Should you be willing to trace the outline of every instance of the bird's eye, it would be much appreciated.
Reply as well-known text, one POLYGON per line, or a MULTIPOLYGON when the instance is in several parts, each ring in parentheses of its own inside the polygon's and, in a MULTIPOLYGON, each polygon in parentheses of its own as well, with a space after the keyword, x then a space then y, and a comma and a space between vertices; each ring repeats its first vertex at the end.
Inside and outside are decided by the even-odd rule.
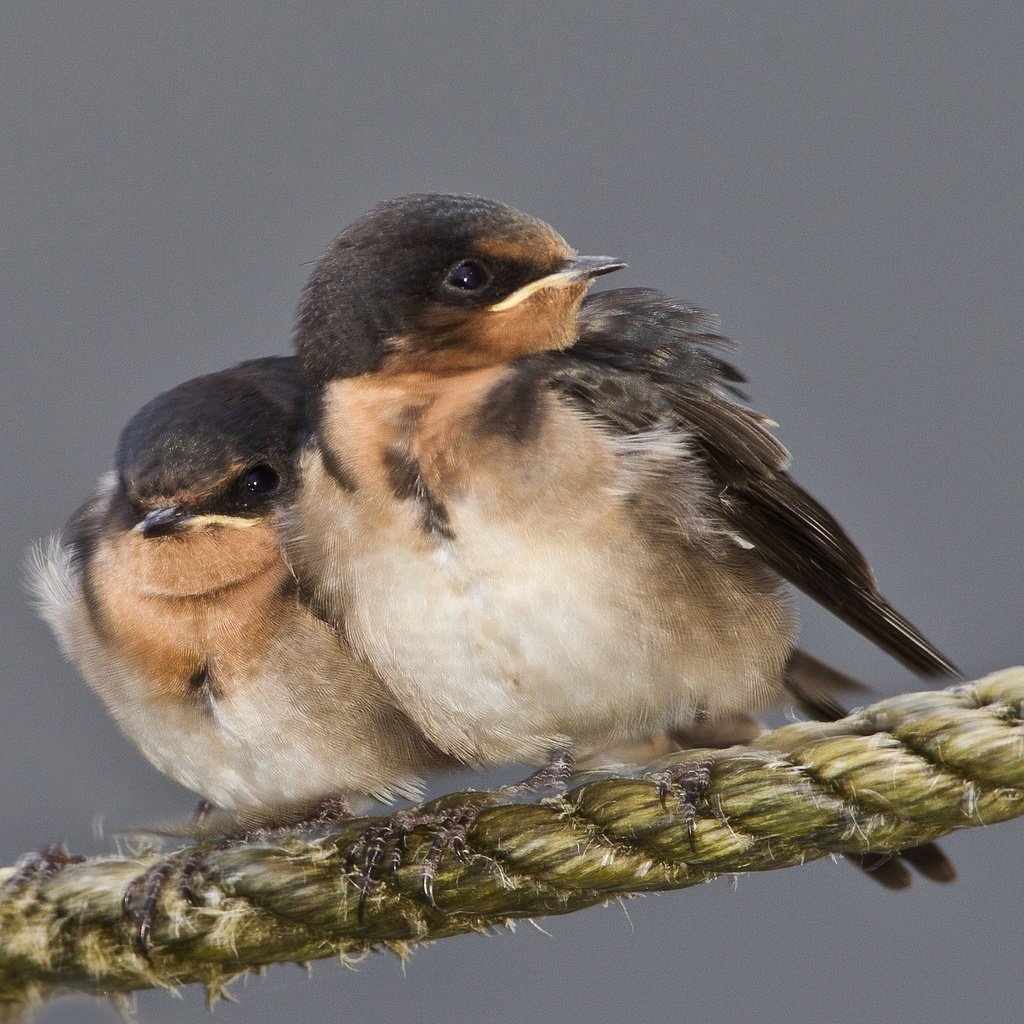
POLYGON ((444 283, 447 288, 459 292, 469 292, 479 290, 490 282, 491 276, 486 267, 476 261, 464 260, 450 268, 445 276, 444 283))
POLYGON ((280 482, 280 476, 274 468, 267 464, 259 464, 249 469, 242 479, 241 486, 246 493, 253 495, 261 495, 273 492, 278 486, 280 482))

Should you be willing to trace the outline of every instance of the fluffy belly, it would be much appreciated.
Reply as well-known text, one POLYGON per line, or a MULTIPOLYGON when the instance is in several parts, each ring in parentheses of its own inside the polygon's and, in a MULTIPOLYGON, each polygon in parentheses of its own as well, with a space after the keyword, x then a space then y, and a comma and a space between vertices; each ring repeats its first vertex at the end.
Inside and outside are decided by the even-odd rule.
MULTIPOLYGON (((386 800, 398 795, 415 796, 419 782, 412 773, 367 771, 357 758, 346 758, 343 751, 332 751, 318 727, 288 701, 288 682, 279 678, 253 681, 245 694, 230 701, 218 701, 204 708, 176 704, 150 705, 138 714, 130 706, 112 709, 122 729, 156 768, 219 807, 231 810, 275 811, 317 802, 328 796, 343 795, 354 799, 366 795, 386 800)), ((349 721, 341 719, 332 724, 345 730, 349 721)))
MULTIPOLYGON (((747 638, 740 624, 743 612, 727 594, 711 595, 723 606, 720 618, 692 613, 687 604, 708 600, 691 592, 682 575, 666 584, 665 568, 621 518, 588 524, 581 512, 583 530, 574 529, 571 519, 555 531, 525 520, 493 522, 469 501, 451 506, 454 540, 436 545, 402 544, 399 530, 376 536, 369 518, 353 517, 345 564, 348 636, 382 674, 402 705, 436 744, 465 760, 477 762, 542 761, 552 749, 600 747, 692 720, 696 708, 712 712, 755 704, 754 694, 774 682, 786 641, 747 638)), ((761 619, 779 611, 772 597, 759 600, 761 619)))
POLYGON ((322 758, 313 756, 299 744, 282 744, 280 737, 269 734, 240 738, 207 716, 189 715, 179 708, 170 708, 162 713, 149 713, 144 721, 134 723, 122 720, 120 724, 156 768, 219 807, 232 810, 245 809, 271 810, 317 800, 342 788, 330 773, 322 758))

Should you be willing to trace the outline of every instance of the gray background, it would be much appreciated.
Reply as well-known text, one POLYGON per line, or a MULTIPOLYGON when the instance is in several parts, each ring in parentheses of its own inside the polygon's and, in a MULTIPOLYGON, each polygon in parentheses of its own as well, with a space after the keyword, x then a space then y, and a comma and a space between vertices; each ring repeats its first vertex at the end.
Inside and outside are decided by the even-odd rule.
MULTIPOLYGON (((778 419, 799 479, 838 513, 873 559, 885 590, 972 675, 1021 661, 1022 495, 1021 195, 1024 19, 1018 5, 797 5, 650 4, 587 14, 567 2, 516 11, 478 4, 375 5, 372 13, 257 3, 6 3, 0 16, 3 192, 2 559, 1 859, 62 837, 80 852, 110 848, 91 834, 94 815, 113 827, 182 813, 192 798, 152 771, 118 734, 28 608, 19 583, 25 548, 61 523, 108 464, 118 428, 145 399, 187 377, 253 356, 287 350, 293 307, 309 267, 331 235, 381 197, 422 189, 467 190, 501 198, 552 222, 581 250, 623 255, 631 264, 615 283, 655 285, 719 312, 753 384, 754 403, 778 419)), ((543 922, 546 930, 457 939, 418 952, 404 970, 389 956, 372 957, 356 971, 316 964, 312 980, 287 965, 236 989, 241 1005, 217 1007, 219 1021, 782 1021, 1004 1021, 1020 1018, 1020 825, 1009 825, 950 838, 963 880, 949 889, 923 884, 897 897, 833 862, 649 898, 543 922)), ((889 693, 918 683, 837 622, 807 609, 804 644, 889 693)), ((138 999, 142 1021, 184 1021, 202 1013, 194 989, 180 1002, 160 993, 138 999)), ((47 1008, 46 1021, 113 1021, 110 1006, 77 999, 47 1008)))

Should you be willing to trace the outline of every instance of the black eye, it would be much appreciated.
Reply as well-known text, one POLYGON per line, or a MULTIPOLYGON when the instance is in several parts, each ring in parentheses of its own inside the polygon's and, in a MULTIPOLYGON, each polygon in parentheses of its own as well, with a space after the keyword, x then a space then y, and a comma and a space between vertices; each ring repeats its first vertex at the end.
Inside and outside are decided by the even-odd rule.
POLYGON ((274 492, 280 483, 280 476, 274 468, 267 464, 259 464, 248 470, 242 479, 241 486, 246 493, 253 495, 260 495, 274 492))
POLYGON ((448 270, 444 282, 445 286, 453 290, 464 292, 475 291, 487 285, 491 278, 489 271, 481 263, 466 260, 460 262, 448 270))

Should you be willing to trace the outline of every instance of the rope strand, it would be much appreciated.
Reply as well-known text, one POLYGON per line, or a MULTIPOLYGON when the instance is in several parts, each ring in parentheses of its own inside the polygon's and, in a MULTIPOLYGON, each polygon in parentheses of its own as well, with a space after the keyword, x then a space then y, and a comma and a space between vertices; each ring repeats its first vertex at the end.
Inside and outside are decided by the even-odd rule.
MULTIPOLYGON (((699 804, 692 834, 674 801, 660 798, 657 780, 640 773, 590 777, 564 795, 540 802, 508 802, 497 793, 453 794, 427 805, 434 810, 481 806, 468 831, 463 858, 446 852, 433 882, 434 906, 423 897, 423 868, 440 826, 420 825, 410 834, 400 866, 384 875, 360 908, 360 886, 346 869, 346 855, 360 834, 385 819, 348 820, 322 834, 186 849, 193 904, 170 883, 161 896, 149 960, 141 955, 121 905, 130 881, 168 856, 155 852, 134 858, 106 856, 69 864, 51 877, 28 877, 0 895, 0 1006, 9 1016, 52 995, 71 990, 108 994, 199 982, 214 996, 238 973, 274 962, 355 956, 387 947, 403 955, 414 944, 509 923, 518 918, 562 914, 628 894, 684 888, 726 873, 772 870, 834 854, 896 851, 928 842, 954 830, 1003 821, 1024 813, 1024 669, 1008 669, 969 685, 890 698, 834 723, 797 723, 765 734, 749 747, 688 752, 645 769, 649 775, 691 758, 710 764, 710 786, 699 804)), ((17 872, 0 868, 0 885, 17 872)))

